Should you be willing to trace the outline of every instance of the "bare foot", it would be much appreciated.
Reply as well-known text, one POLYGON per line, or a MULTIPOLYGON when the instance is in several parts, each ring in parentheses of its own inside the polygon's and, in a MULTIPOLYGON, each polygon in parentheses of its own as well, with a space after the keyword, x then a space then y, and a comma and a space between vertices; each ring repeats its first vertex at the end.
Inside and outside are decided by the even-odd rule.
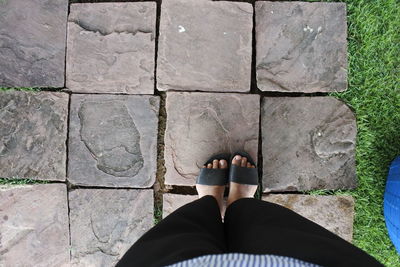
MULTIPOLYGON (((257 190, 258 185, 253 185, 239 184, 234 182, 230 182, 229 197, 228 195, 227 206, 228 206, 235 201, 241 198, 254 198, 254 195, 257 190)), ((235 165, 250 168, 254 168, 256 167, 248 162, 246 157, 241 157, 240 155, 236 155, 232 160, 232 164, 235 165)))
MULTIPOLYGON (((224 210, 223 203, 224 205, 223 198, 225 187, 225 185, 216 185, 210 186, 212 185, 206 185, 196 184, 196 187, 199 197, 200 198, 204 196, 209 195, 214 196, 217 201, 222 215, 224 210)), ((213 163, 209 163, 207 166, 203 166, 203 168, 215 169, 219 168, 222 169, 226 169, 228 166, 227 161, 223 159, 219 160, 215 159, 213 163)))

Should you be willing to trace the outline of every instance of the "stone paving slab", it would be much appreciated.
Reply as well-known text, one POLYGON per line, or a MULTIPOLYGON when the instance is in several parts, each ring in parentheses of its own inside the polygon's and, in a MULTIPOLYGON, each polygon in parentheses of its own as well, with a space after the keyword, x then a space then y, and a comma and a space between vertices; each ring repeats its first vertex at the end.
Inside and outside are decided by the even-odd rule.
POLYGON ((318 3, 266 1, 257 1, 255 5, 256 23, 256 68, 258 88, 263 91, 302 92, 310 93, 315 92, 324 92, 343 91, 347 89, 347 39, 346 3, 318 3))
POLYGON ((159 97, 153 96, 115 95, 95 95, 73 94, 71 98, 69 138, 68 180, 73 184, 82 185, 114 187, 131 187, 142 188, 151 187, 155 181, 157 158, 157 140, 159 105, 159 97))
POLYGON ((224 152, 231 153, 241 150, 249 152, 253 159, 257 161, 259 127, 260 95, 238 94, 201 93, 181 92, 167 92, 166 104, 167 118, 165 137, 165 154, 164 152, 166 170, 165 181, 166 185, 179 185, 194 186, 200 168, 211 155, 224 152))
POLYGON ((167 217, 170 214, 177 209, 185 205, 198 199, 198 195, 184 195, 174 194, 166 193, 168 194, 163 194, 163 218, 167 217))
POLYGON ((94 3, 74 4, 70 5, 70 14, 68 20, 67 70, 66 87, 73 92, 96 93, 154 94, 155 27, 156 21, 156 3, 149 2, 143 3, 94 3))
POLYGON ((68 0, 54 0, 50 1, 36 0, 2 0, 0 6, 0 87, 64 87, 65 52, 66 42, 66 26, 67 20, 68 0))
POLYGON ((267 196, 263 195, 262 200, 272 202, 281 205, 294 211, 334 233, 344 239, 350 242, 352 241, 354 212, 354 199, 350 196, 315 196, 307 195, 285 194, 272 194, 267 196))
POLYGON ((38 180, 55 180, 64 181, 66 177, 66 142, 67 136, 68 94, 52 92, 37 92, 17 91, 12 90, 0 92, 0 177, 5 178, 26 178, 38 180))
POLYGON ((235 92, 246 92, 250 90, 252 47, 253 8, 251 4, 237 2, 202 0, 167 0, 162 2, 157 67, 157 89, 162 91, 169 90, 235 92))
POLYGON ((39 185, 9 186, 0 186, 0 231, 1 235, 0 240, 0 266, 18 266, 22 267, 35 266, 69 266, 69 232, 67 198, 67 189, 65 184, 41 184, 39 185))
POLYGON ((355 162, 355 154, 356 134, 357 130, 355 116, 348 106, 333 97, 264 97, 262 103, 261 117, 263 165, 263 184, 264 192, 275 191, 298 191, 318 189, 354 189, 357 185, 355 162))
POLYGON ((143 234, 153 226, 154 215, 153 210, 153 190, 97 189, 78 189, 69 192, 70 221, 71 237, 71 266, 114 266, 136 240, 140 238, 143 234))

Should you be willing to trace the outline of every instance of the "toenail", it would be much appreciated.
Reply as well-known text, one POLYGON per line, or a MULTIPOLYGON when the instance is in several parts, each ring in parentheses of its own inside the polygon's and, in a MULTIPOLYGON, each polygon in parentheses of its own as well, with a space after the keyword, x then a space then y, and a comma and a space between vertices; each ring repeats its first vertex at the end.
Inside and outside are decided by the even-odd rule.
POLYGON ((236 160, 240 160, 241 158, 241 156, 240 155, 236 155, 235 158, 236 160))
POLYGON ((225 165, 225 161, 220 161, 221 166, 222 165, 225 165))

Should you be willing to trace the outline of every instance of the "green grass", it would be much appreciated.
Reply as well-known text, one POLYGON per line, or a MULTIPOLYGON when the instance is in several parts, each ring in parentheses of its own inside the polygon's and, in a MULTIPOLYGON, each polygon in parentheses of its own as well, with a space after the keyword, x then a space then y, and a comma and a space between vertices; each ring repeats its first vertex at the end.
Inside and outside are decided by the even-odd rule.
POLYGON ((353 108, 356 113, 358 129, 356 158, 359 187, 354 191, 350 192, 356 199, 356 210, 354 228, 354 244, 366 251, 387 266, 400 266, 400 257, 396 252, 388 237, 383 215, 383 198, 385 183, 390 162, 400 153, 400 76, 399 70, 400 42, 400 3, 395 0, 347 0, 348 18, 349 82, 349 88, 346 92, 333 94, 353 108))

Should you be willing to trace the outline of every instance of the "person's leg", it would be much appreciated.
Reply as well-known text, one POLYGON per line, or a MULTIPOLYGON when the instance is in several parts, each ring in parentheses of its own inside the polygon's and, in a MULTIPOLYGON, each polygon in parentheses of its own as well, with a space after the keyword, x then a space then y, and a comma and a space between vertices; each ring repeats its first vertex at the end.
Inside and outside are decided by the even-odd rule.
MULTIPOLYGON (((167 265, 204 255, 213 254, 220 254, 226 252, 226 245, 224 233, 224 227, 221 218, 220 206, 223 195, 224 186, 218 186, 196 185, 200 199, 190 203, 176 210, 160 222, 140 238, 125 254, 116 267, 133 266, 146 266, 146 267, 167 265)), ((227 161, 217 161, 210 166, 205 166, 211 168, 227 168, 227 161)))
MULTIPOLYGON (((325 266, 382 266, 369 255, 329 231, 294 212, 279 205, 259 200, 253 198, 257 188, 256 186, 237 184, 230 182, 230 192, 228 198, 228 206, 225 215, 225 235, 228 252, 255 254, 271 254, 291 257, 325 266)), ((239 156, 233 159, 232 164, 237 165, 245 166, 246 159, 239 156)))

